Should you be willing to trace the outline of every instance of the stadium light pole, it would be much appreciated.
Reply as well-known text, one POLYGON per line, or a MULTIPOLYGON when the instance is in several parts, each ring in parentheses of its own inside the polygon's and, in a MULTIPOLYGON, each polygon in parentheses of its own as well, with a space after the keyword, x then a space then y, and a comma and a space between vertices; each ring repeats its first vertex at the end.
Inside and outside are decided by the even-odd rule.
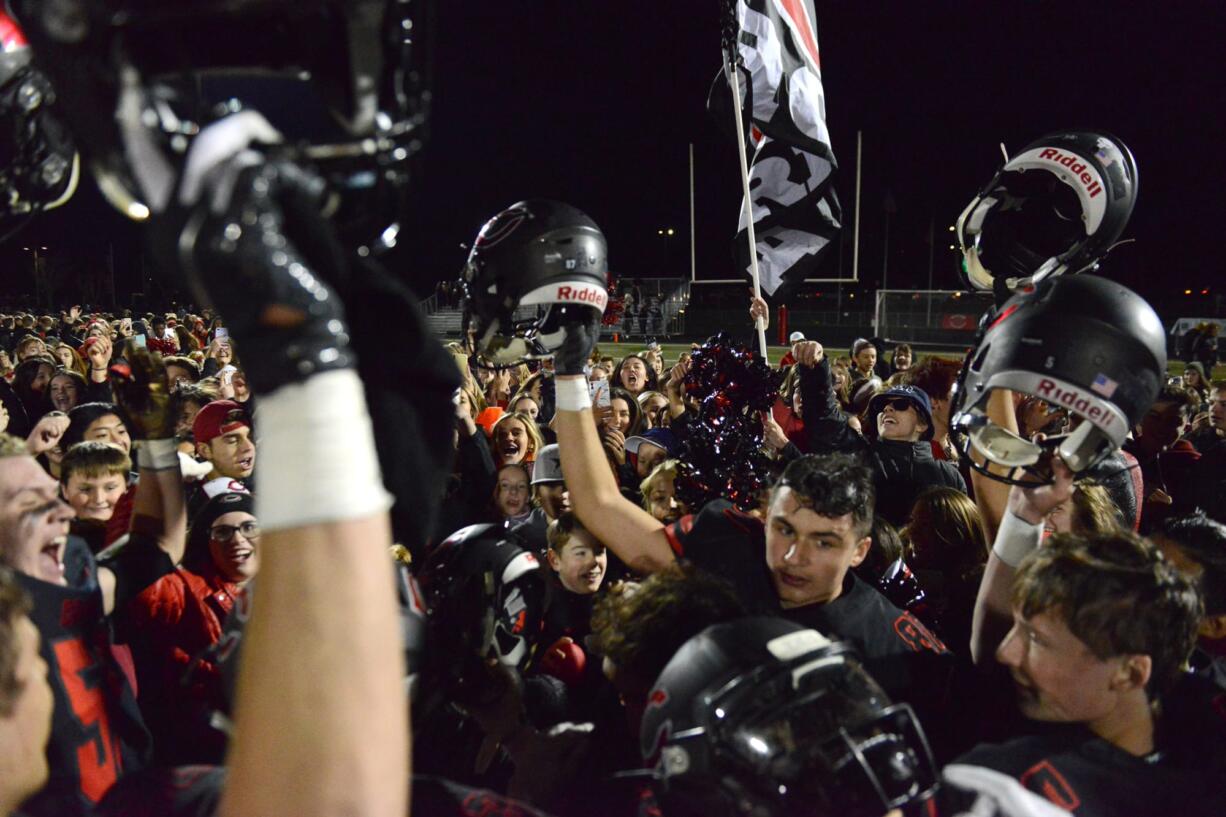
POLYGON ((689 145, 689 191, 690 239, 691 283, 696 279, 696 249, 695 188, 694 147, 692 141, 689 145))

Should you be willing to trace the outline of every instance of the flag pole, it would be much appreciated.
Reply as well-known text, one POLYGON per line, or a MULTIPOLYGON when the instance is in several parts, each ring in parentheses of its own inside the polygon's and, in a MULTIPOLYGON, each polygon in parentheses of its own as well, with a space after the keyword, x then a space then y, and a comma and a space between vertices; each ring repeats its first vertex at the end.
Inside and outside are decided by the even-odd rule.
MULTIPOLYGON (((753 213, 749 184, 749 174, 744 135, 744 124, 742 118, 742 105, 738 77, 735 70, 735 53, 729 52, 725 69, 731 88, 733 99, 733 110, 736 121, 735 126, 743 192, 743 206, 746 212, 751 277, 754 297, 760 298, 760 284, 753 213)), ((765 331, 765 318, 759 316, 754 322, 757 331, 760 353, 764 359, 768 358, 765 331)))

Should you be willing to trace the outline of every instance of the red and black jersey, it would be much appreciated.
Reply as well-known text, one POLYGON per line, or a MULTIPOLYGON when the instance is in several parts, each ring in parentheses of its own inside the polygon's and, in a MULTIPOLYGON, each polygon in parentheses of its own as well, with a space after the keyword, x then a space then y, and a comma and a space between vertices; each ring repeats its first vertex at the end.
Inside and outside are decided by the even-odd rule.
POLYGON ((751 613, 781 615, 824 634, 854 644, 872 675, 892 695, 914 701, 921 693, 927 700, 932 694, 943 695, 952 657, 944 644, 914 616, 893 606, 887 599, 848 570, 840 596, 830 602, 783 610, 780 606, 765 558, 765 529, 762 521, 739 511, 726 500, 709 502, 697 515, 686 516, 664 529, 675 554, 728 581, 751 613))
POLYGON ((1147 815, 1179 815, 1185 817, 1226 814, 1226 801, 1222 793, 1222 779, 1211 768, 1177 762, 1160 752, 1147 757, 1135 756, 1096 736, 1081 724, 1048 729, 1045 734, 1018 738, 1004 743, 979 746, 959 759, 956 765, 989 768, 1017 779, 1025 787, 1077 817, 1126 817, 1147 815))
POLYGON ((679 559, 684 559, 730 583, 739 598, 751 614, 778 614, 781 610, 765 560, 764 526, 761 521, 740 511, 726 500, 715 500, 708 503, 696 514, 687 515, 664 528, 670 546, 679 559))
POLYGON ((48 666, 48 679, 54 694, 53 726, 47 749, 50 777, 45 788, 23 806, 23 812, 33 817, 69 817, 88 814, 123 774, 143 768, 148 759, 152 742, 139 713, 129 676, 122 670, 113 653, 100 590, 96 583, 82 589, 51 584, 17 573, 19 582, 34 602, 30 616, 41 636, 40 651, 48 666))

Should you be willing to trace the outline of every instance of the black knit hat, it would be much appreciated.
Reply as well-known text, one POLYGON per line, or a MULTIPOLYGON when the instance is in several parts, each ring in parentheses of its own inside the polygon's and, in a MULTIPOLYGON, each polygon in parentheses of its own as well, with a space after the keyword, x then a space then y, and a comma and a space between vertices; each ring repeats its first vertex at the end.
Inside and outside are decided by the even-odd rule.
POLYGON ((228 492, 215 495, 198 511, 192 520, 189 531, 187 549, 188 553, 207 554, 207 546, 212 525, 220 517, 231 512, 242 512, 254 515, 254 497, 246 493, 228 492))

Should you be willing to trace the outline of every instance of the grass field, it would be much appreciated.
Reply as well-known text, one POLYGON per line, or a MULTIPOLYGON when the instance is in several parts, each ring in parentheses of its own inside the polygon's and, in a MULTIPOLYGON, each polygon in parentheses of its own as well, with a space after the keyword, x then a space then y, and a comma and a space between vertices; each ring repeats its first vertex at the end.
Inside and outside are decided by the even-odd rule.
MULTIPOLYGON (((624 342, 618 343, 602 340, 598 345, 602 354, 611 356, 617 359, 629 354, 641 352, 645 349, 645 344, 638 342, 624 342)), ((691 349, 691 345, 687 343, 661 343, 660 347, 666 363, 671 364, 675 362, 681 353, 691 349)), ((790 347, 768 346, 768 359, 772 365, 776 365, 790 347)))
MULTIPOLYGON (((614 343, 602 340, 599 345, 600 352, 618 359, 626 355, 643 351, 645 345, 640 342, 628 342, 614 343)), ((691 348, 689 343, 661 343, 660 347, 667 365, 675 362, 681 353, 691 348)), ((768 359, 772 365, 777 365, 780 359, 786 354, 790 347, 780 346, 768 346, 768 359)), ((920 357, 930 354, 959 358, 965 353, 965 348, 951 348, 947 350, 925 351, 920 353, 920 357)), ((1168 376, 1182 373, 1185 364, 1181 361, 1171 361, 1168 365, 1168 376)), ((1226 379, 1226 365, 1218 365, 1209 379, 1226 379)), ((849 349, 836 347, 829 350, 840 356, 849 354, 849 349)))

